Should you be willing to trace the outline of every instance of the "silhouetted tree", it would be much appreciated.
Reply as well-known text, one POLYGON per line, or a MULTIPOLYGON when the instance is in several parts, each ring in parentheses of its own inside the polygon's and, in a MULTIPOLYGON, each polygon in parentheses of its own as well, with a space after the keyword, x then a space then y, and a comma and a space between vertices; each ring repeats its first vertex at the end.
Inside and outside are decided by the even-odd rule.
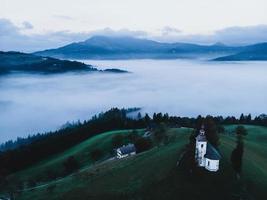
POLYGON ((113 148, 117 148, 123 145, 124 140, 124 136, 120 134, 115 134, 117 135, 113 136, 112 141, 113 148))
POLYGON ((142 116, 140 112, 138 112, 137 118, 138 120, 142 119, 142 116))
POLYGON ((133 129, 128 135, 127 137, 129 141, 129 142, 134 143, 135 143, 137 139, 141 137, 140 135, 139 137, 137 130, 135 129, 133 129))
POLYGON ((152 149, 152 142, 150 138, 146 138, 140 137, 135 141, 134 145, 135 144, 136 149, 137 153, 138 153, 149 150, 151 147, 152 149))
POLYGON ((97 161, 103 156, 103 152, 99 149, 94 149, 94 150, 90 152, 90 156, 93 161, 97 161))
POLYGON ((219 136, 217 131, 217 127, 212 117, 211 116, 207 116, 205 119, 204 123, 205 127, 206 135, 207 139, 213 146, 218 147, 219 143, 219 136))
POLYGON ((238 175, 240 175, 242 170, 242 159, 244 150, 243 135, 241 134, 237 134, 237 143, 236 147, 232 152, 231 157, 231 161, 233 169, 235 170, 238 175))
POLYGON ((237 135, 243 136, 247 135, 247 131, 244 126, 237 126, 235 132, 237 135))
POLYGON ((199 115, 196 121, 196 125, 197 135, 202 125, 204 125, 205 129, 206 136, 208 141, 214 146, 217 147, 219 144, 219 140, 218 129, 216 124, 212 116, 208 116, 205 118, 203 118, 200 116, 199 115))
POLYGON ((167 135, 166 131, 167 133, 167 128, 165 124, 164 123, 160 123, 154 131, 154 138, 157 144, 158 145, 159 145, 166 140, 167 135))
POLYGON ((218 133, 224 133, 225 131, 225 130, 224 126, 220 125, 217 126, 218 133))
POLYGON ((77 170, 79 169, 79 164, 77 160, 76 160, 74 156, 71 156, 67 158, 68 159, 64 161, 63 164, 65 173, 68 174, 72 173, 77 170))

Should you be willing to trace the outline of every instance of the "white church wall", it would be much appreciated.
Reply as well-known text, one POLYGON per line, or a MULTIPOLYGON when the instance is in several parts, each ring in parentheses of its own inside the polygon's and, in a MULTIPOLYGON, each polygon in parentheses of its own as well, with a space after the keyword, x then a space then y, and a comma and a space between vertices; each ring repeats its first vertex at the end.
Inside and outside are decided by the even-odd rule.
POLYGON ((214 171, 214 172, 219 170, 219 160, 213 160, 206 158, 205 159, 205 169, 209 170, 210 171, 214 171))
POLYGON ((205 141, 197 141, 196 144, 196 158, 198 161, 198 165, 201 166, 205 166, 205 162, 204 155, 206 154, 207 142, 205 141))

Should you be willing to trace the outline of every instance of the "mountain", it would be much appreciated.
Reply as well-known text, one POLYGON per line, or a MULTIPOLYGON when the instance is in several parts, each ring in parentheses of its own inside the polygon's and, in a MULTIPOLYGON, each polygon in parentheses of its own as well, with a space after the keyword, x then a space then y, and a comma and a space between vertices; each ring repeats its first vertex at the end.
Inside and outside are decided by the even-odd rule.
POLYGON ((0 72, 5 73, 7 73, 13 71, 29 72, 50 73, 57 73, 71 71, 77 71, 81 70, 92 71, 97 71, 97 69, 93 68, 93 67, 80 62, 64 60, 55 59, 55 58, 36 56, 36 55, 17 52, 0 52, 0 61, 1 59, 0 68, 0 72))
POLYGON ((17 52, 1 52, 0 50, 0 74, 2 74, 9 73, 13 71, 22 72, 47 73, 59 73, 73 71, 93 71, 106 72, 119 73, 126 72, 126 71, 115 69, 98 70, 90 65, 75 61, 64 60, 60 60, 55 58, 38 56, 33 54, 29 54, 17 52))
POLYGON ((148 58, 175 58, 190 57, 194 56, 198 54, 212 54, 227 55, 238 52, 240 49, 240 47, 231 47, 219 44, 212 45, 208 46, 193 44, 185 43, 162 43, 150 40, 145 39, 141 39, 129 37, 116 37, 94 36, 89 39, 82 42, 74 43, 55 49, 50 49, 34 53, 37 55, 45 56, 49 56, 57 58, 64 58, 87 59, 115 59, 148 58))
POLYGON ((254 61, 267 60, 267 43, 262 43, 254 45, 246 46, 243 51, 240 52, 232 55, 220 57, 213 60, 218 61, 254 61))

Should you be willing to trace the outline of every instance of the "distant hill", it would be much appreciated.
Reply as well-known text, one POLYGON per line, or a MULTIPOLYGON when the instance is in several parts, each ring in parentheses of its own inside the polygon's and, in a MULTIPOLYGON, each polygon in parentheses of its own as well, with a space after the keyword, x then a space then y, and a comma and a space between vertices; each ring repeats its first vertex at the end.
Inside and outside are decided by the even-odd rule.
POLYGON ((213 60, 218 61, 256 61, 267 60, 267 43, 262 43, 260 44, 253 45, 249 46, 246 46, 243 51, 240 52, 232 55, 220 57, 213 60))
POLYGON ((71 71, 85 70, 90 71, 97 71, 97 69, 83 63, 74 61, 63 60, 55 59, 55 58, 36 56, 36 55, 17 52, 0 52, 0 70, 2 73, 7 72, 15 71, 47 73, 55 73, 71 71))
MULTIPOLYGON (((44 183, 42 183, 33 189, 25 190, 19 193, 18 199, 25 200, 29 200, 33 199, 40 200, 50 199, 53 200, 62 199, 66 200, 73 199, 81 200, 86 199, 98 200, 115 199, 153 199, 157 200, 166 199, 175 199, 178 197, 182 200, 209 200, 240 199, 240 197, 245 197, 242 199, 266 199, 267 174, 266 165, 266 153, 267 149, 264 142, 267 138, 266 133, 266 127, 254 126, 245 126, 248 131, 248 135, 245 144, 245 149, 243 161, 243 172, 241 178, 237 179, 230 162, 231 154, 236 145, 234 132, 236 125, 225 126, 226 134, 222 134, 220 148, 222 155, 222 159, 220 165, 220 170, 216 173, 211 173, 204 170, 199 170, 197 174, 188 174, 181 168, 176 165, 183 152, 185 146, 188 142, 192 129, 188 128, 181 128, 169 129, 168 134, 174 138, 169 144, 151 149, 135 156, 120 160, 109 160, 102 162, 93 162, 88 155, 94 150, 96 146, 109 155, 112 145, 112 138, 116 135, 130 136, 131 131, 127 130, 122 130, 103 133, 89 139, 62 153, 50 158, 14 175, 22 180, 43 176, 56 169, 64 170, 62 164, 69 156, 73 156, 78 159, 81 164, 81 170, 69 176, 44 183)), ((143 130, 138 130, 139 134, 144 134, 143 130)))
MULTIPOLYGON (((73 71, 100 71, 90 65, 75 61, 64 60, 60 60, 55 58, 38 56, 33 54, 29 54, 17 52, 1 52, 0 50, 0 74, 2 74, 9 73, 15 71, 20 72, 24 72, 47 73, 59 73, 73 71)), ((115 69, 108 69, 102 71, 109 72, 113 72, 119 73, 126 72, 126 71, 115 69)))
POLYGON ((219 44, 212 45, 208 46, 193 44, 185 43, 162 43, 150 40, 144 39, 140 39, 129 37, 116 37, 94 36, 89 39, 82 42, 74 43, 55 49, 50 49, 43 51, 39 51, 34 54, 44 56, 49 56, 57 58, 64 58, 87 59, 129 59, 133 58, 137 59, 142 58, 176 58, 191 57, 200 54, 212 54, 227 55, 239 52, 242 47, 230 47, 225 45, 219 44))

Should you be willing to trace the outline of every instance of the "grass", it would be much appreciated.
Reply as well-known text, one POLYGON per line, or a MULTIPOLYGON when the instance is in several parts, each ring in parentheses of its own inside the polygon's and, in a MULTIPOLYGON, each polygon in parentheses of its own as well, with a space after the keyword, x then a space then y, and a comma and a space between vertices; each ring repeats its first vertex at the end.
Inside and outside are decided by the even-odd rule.
POLYGON ((191 129, 182 128, 170 129, 169 133, 174 139, 170 144, 163 146, 154 148, 148 151, 129 158, 95 164, 83 157, 88 155, 89 149, 95 147, 108 149, 112 135, 120 133, 125 135, 129 131, 118 131, 105 133, 90 139, 62 154, 38 164, 30 169, 19 173, 20 176, 27 176, 31 170, 43 170, 47 166, 55 166, 70 155, 75 155, 84 160, 84 165, 89 167, 72 176, 69 176, 57 182, 52 182, 45 186, 31 191, 22 192, 17 198, 23 200, 41 200, 48 199, 61 200, 75 199, 79 200, 86 199, 181 199, 189 200, 200 199, 214 199, 218 200, 231 199, 237 199, 241 192, 246 199, 267 199, 267 192, 265 188, 267 187, 267 149, 266 145, 267 137, 267 128, 256 126, 245 126, 248 131, 245 141, 245 150, 243 160, 243 172, 240 180, 237 179, 230 163, 230 155, 236 144, 233 132, 236 125, 226 126, 226 133, 220 136, 220 148, 223 158, 220 162, 220 169, 218 173, 210 173, 204 170, 200 170, 198 176, 193 176, 187 175, 180 169, 176 165, 178 159, 187 143, 191 129))
MULTIPOLYGON (((81 168, 87 167, 95 162, 90 158, 90 152, 95 149, 101 149, 104 153, 103 159, 105 159, 112 156, 113 150, 111 141, 113 136, 117 134, 129 134, 132 130, 118 130, 116 131, 110 131, 93 137, 75 146, 64 152, 49 158, 27 169, 14 174, 14 176, 19 178, 20 181, 28 181, 29 179, 33 179, 37 180, 41 177, 48 171, 54 171, 58 172, 63 170, 63 163, 68 157, 73 156, 78 160, 81 168)), ((141 134, 145 131, 140 129, 137 133, 141 134)))

